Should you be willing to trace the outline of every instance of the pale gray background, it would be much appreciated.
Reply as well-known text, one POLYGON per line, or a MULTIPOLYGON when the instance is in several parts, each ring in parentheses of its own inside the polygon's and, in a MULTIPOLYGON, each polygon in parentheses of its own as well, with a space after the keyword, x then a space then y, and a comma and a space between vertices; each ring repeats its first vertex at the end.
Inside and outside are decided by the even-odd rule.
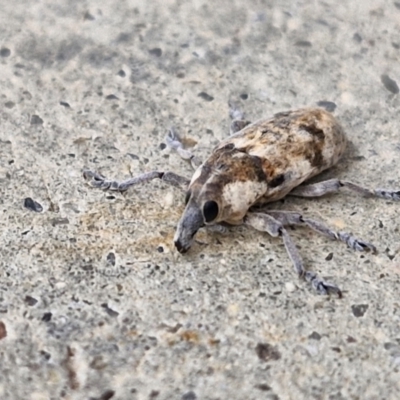
POLYGON ((301 212, 375 243, 379 255, 361 254, 306 230, 291 231, 307 266, 336 282, 345 291, 343 300, 319 296, 296 277, 281 241, 241 227, 224 234, 201 231, 190 253, 180 256, 172 245, 173 232, 183 208, 183 194, 157 181, 122 195, 105 193, 84 186, 80 171, 87 166, 112 177, 123 178, 154 169, 168 169, 190 177, 190 167, 162 145, 166 130, 173 125, 201 157, 229 133, 228 100, 236 101, 252 120, 291 108, 331 101, 337 105, 336 112, 354 145, 341 165, 326 173, 372 187, 400 188, 399 96, 396 81, 400 81, 400 2, 379 0, 347 1, 228 0, 218 1, 62 1, 0 0, 0 191, 1 230, 0 291, 0 399, 214 399, 398 399, 400 391, 400 311, 399 288, 400 259, 399 204, 354 196, 344 193, 317 200, 291 199, 277 206, 301 212), (27 196, 43 205, 40 214, 23 207, 27 196))

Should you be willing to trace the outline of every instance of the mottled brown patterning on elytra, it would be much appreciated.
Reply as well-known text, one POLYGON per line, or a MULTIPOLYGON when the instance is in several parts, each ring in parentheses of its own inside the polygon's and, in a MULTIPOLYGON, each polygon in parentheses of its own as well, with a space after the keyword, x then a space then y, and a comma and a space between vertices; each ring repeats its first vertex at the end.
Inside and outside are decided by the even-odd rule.
POLYGON ((332 115, 321 109, 301 109, 292 112, 280 113, 269 119, 261 120, 249 125, 242 130, 221 142, 201 167, 195 172, 189 187, 198 202, 203 203, 203 199, 214 197, 220 212, 214 222, 226 222, 240 225, 250 206, 276 201, 284 197, 293 189, 308 179, 337 163, 344 151, 346 143, 344 131, 332 115))
MULTIPOLYGON (((345 232, 335 232, 320 222, 307 218, 299 213, 266 209, 260 210, 259 206, 279 200, 287 195, 303 197, 316 197, 335 192, 344 187, 366 196, 382 197, 391 200, 400 200, 400 191, 391 191, 380 189, 370 190, 349 182, 334 179, 310 185, 300 185, 338 162, 346 147, 346 136, 341 126, 332 114, 320 108, 305 108, 276 114, 272 118, 260 120, 252 124, 243 120, 232 122, 232 129, 236 132, 221 142, 211 153, 205 162, 198 166, 197 159, 188 151, 184 149, 181 141, 172 129, 167 137, 167 144, 193 165, 197 167, 190 181, 172 172, 154 171, 146 173, 122 182, 107 180, 101 175, 91 171, 84 171, 84 176, 92 186, 104 189, 123 191, 134 185, 157 178, 186 190, 186 206, 177 228, 174 240, 177 250, 182 253, 186 252, 191 246, 194 236, 202 226, 224 223, 233 225, 244 224, 268 233, 274 237, 281 236, 298 275, 311 283, 318 293, 325 294, 331 291, 341 295, 340 289, 335 285, 322 280, 315 273, 305 270, 300 255, 285 227, 289 225, 307 226, 317 232, 333 239, 343 241, 350 247, 359 251, 376 251, 376 247, 345 232)), ((231 112, 235 115, 240 114, 236 109, 231 112)))

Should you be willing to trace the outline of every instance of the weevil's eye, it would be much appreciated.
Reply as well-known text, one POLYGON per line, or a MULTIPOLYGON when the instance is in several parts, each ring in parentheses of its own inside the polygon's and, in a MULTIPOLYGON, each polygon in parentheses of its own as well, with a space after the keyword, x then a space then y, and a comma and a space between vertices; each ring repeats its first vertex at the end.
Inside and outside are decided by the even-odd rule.
POLYGON ((185 206, 187 205, 191 196, 191 192, 190 190, 186 192, 185 199, 185 206))
POLYGON ((219 208, 217 203, 214 201, 208 201, 204 203, 203 208, 203 214, 206 222, 211 222, 217 218, 219 212, 219 208))

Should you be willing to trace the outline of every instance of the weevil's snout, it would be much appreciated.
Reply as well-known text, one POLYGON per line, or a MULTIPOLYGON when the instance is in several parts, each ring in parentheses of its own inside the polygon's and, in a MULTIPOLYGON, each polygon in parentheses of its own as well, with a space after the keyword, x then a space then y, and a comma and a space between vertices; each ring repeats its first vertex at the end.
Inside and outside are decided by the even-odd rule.
POLYGON ((183 254, 187 252, 191 246, 195 235, 197 232, 204 224, 203 216, 201 211, 194 202, 189 202, 178 224, 176 232, 174 238, 174 242, 175 246, 179 253, 183 254))
POLYGON ((190 246, 189 244, 189 247, 185 247, 184 243, 178 238, 174 243, 176 248, 177 249, 179 253, 183 254, 187 252, 190 246))

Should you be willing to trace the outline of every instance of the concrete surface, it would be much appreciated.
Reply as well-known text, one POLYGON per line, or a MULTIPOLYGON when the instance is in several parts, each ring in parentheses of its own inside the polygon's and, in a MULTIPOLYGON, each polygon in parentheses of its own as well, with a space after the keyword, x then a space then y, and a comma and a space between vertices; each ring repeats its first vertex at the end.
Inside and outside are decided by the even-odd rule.
POLYGON ((237 102, 251 119, 322 101, 333 102, 353 144, 343 163, 323 176, 341 177, 371 187, 400 188, 399 92, 396 82, 400 80, 400 2, 377 0, 351 2, 267 0, 173 1, 0 1, 1 124, 0 135, 1 244, 0 277, 0 399, 183 399, 400 399, 400 311, 399 288, 400 260, 399 203, 357 197, 347 193, 316 200, 290 199, 276 207, 300 211, 375 243, 379 255, 361 254, 306 230, 291 231, 307 266, 338 283, 344 291, 344 299, 320 297, 296 277, 280 240, 240 227, 221 233, 202 231, 190 253, 178 256, 172 245, 173 232, 183 208, 183 194, 157 181, 122 195, 106 193, 85 186, 80 173, 87 166, 110 177, 123 178, 154 169, 168 169, 190 176, 190 167, 162 145, 167 128, 174 125, 200 157, 228 134, 228 100, 237 102))

